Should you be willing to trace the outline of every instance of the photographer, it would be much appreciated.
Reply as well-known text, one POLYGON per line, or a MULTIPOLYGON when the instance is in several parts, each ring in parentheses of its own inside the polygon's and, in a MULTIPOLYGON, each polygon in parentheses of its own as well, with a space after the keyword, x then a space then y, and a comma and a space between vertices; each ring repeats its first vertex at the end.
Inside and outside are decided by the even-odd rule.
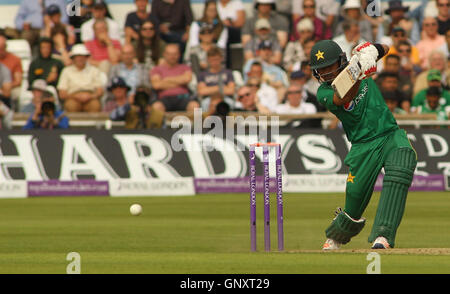
POLYGON ((69 120, 67 116, 65 116, 64 112, 56 109, 55 103, 55 99, 49 92, 45 92, 41 100, 35 104, 36 106, 34 113, 30 116, 26 124, 23 128, 24 130, 37 129, 65 129, 69 128, 69 120))
POLYGON ((137 87, 133 102, 129 99, 128 94, 130 88, 121 77, 114 77, 108 91, 112 92, 113 100, 105 105, 105 111, 107 106, 110 106, 110 119, 114 121, 125 121, 125 127, 128 129, 137 129, 162 128, 164 116, 163 113, 152 108, 149 104, 149 96, 147 88, 143 87, 137 87))

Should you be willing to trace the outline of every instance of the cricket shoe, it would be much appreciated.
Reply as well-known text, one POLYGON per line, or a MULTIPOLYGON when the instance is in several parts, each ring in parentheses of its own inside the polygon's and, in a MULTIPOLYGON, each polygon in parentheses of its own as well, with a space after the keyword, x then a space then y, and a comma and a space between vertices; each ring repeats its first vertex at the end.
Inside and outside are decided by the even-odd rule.
POLYGON ((324 244, 322 248, 324 250, 338 250, 340 247, 341 245, 342 244, 332 239, 327 239, 324 244))
POLYGON ((372 249, 387 249, 391 248, 386 238, 384 237, 377 237, 372 246, 372 249))

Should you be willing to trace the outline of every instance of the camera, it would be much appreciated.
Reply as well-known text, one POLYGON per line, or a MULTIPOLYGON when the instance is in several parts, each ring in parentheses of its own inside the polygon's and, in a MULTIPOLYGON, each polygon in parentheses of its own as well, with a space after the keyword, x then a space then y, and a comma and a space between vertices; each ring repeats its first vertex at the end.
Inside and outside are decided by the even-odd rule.
POLYGON ((215 115, 220 117, 223 119, 228 115, 230 111, 230 107, 226 102, 222 101, 216 105, 214 116, 215 115))
POLYGON ((141 111, 144 111, 145 109, 149 103, 149 96, 147 92, 143 90, 139 90, 135 92, 134 105, 140 107, 141 111))
POLYGON ((53 116, 55 113, 56 108, 54 103, 51 101, 46 101, 42 103, 41 107, 41 111, 42 115, 47 116, 53 116))

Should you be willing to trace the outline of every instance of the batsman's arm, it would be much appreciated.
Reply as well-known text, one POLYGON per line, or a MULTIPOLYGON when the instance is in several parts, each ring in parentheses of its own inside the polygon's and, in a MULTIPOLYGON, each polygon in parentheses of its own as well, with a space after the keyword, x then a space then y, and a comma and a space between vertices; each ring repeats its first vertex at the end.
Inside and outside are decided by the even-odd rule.
POLYGON ((374 44, 378 51, 378 55, 377 60, 378 61, 386 55, 389 51, 389 46, 388 46, 384 44, 374 44))
POLYGON ((342 99, 340 98, 339 97, 336 92, 334 92, 333 99, 333 103, 337 106, 341 106, 346 104, 353 100, 356 96, 358 92, 359 87, 361 82, 361 80, 358 80, 353 86, 342 99))

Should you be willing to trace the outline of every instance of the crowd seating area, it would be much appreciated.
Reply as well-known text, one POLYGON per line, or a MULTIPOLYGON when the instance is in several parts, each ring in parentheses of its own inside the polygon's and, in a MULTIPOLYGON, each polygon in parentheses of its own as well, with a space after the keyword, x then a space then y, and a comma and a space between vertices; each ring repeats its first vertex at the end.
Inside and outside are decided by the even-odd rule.
POLYGON ((448 50, 450 43, 449 0, 417 1, 335 0, 260 0, 246 1, 234 0, 200 1, 178 0, 129 0, 118 1, 82 0, 71 3, 64 0, 47 0, 44 5, 38 0, 13 0, 0 11, 5 16, 0 23, 0 112, 2 129, 83 128, 123 128, 134 129, 167 127, 176 116, 185 115, 192 119, 194 109, 201 108, 204 117, 210 115, 248 116, 253 115, 278 116, 280 126, 301 127, 340 128, 340 122, 317 101, 316 93, 320 85, 309 65, 312 47, 321 40, 331 39, 338 43, 348 60, 354 47, 364 42, 381 43, 390 46, 388 54, 378 62, 376 73, 372 76, 399 124, 408 127, 450 127, 450 67, 448 50))

